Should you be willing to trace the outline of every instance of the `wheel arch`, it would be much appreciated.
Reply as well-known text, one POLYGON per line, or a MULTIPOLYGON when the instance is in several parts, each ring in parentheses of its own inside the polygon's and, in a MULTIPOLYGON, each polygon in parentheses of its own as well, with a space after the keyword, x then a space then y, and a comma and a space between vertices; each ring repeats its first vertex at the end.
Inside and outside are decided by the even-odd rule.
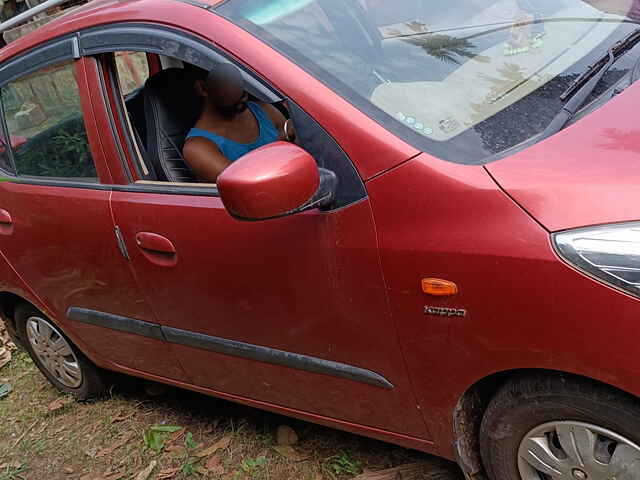
POLYGON ((591 377, 559 370, 543 369, 511 369, 492 373, 477 381, 469 387, 460 397, 453 411, 454 447, 456 459, 468 480, 489 480, 485 473, 480 454, 479 442, 480 438, 480 425, 489 403, 501 387, 511 381, 525 377, 543 374, 548 375, 561 376, 570 381, 598 383, 623 395, 632 397, 637 400, 638 396, 607 382, 591 377))
POLYGON ((26 303, 35 307, 41 310, 38 306, 28 299, 15 293, 8 291, 0 291, 0 315, 4 321, 13 339, 14 339, 21 343, 22 341, 17 332, 17 328, 15 320, 15 310, 17 306, 22 303, 26 303))

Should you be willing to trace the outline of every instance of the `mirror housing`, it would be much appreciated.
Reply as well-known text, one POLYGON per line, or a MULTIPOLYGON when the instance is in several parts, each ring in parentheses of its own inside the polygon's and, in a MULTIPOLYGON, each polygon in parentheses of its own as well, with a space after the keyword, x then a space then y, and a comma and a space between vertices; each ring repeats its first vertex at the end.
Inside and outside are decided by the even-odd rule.
POLYGON ((250 152, 234 162, 221 173, 217 180, 217 186, 224 206, 231 215, 240 220, 265 220, 289 215, 314 208, 323 208, 331 205, 336 191, 337 179, 334 173, 325 169, 319 169, 313 157, 303 149, 292 143, 279 141, 264 146, 250 152))

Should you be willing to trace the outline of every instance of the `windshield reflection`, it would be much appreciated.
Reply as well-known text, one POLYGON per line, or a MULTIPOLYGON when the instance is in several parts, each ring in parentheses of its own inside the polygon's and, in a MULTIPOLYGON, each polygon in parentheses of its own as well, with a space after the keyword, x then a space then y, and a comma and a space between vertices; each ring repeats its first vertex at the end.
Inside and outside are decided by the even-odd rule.
MULTIPOLYGON (((387 0, 276 0, 260 3, 249 0, 231 0, 219 8, 220 12, 283 52, 381 124, 419 148, 445 159, 465 163, 478 163, 535 138, 563 107, 559 97, 573 80, 614 43, 636 28, 640 15, 640 0, 451 0, 437 3, 418 0, 391 2, 387 0)), ((605 75, 586 105, 608 92, 624 78, 638 57, 635 49, 621 58, 605 75)))

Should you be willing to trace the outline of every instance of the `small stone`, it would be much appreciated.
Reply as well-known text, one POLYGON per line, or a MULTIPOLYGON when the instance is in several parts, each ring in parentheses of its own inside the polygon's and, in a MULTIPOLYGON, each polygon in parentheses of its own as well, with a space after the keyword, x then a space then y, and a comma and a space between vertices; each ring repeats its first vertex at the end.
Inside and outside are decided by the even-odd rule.
POLYGON ((278 445, 286 446, 290 446, 295 445, 298 441, 298 437, 295 431, 290 427, 286 425, 282 425, 278 427, 276 437, 278 445))

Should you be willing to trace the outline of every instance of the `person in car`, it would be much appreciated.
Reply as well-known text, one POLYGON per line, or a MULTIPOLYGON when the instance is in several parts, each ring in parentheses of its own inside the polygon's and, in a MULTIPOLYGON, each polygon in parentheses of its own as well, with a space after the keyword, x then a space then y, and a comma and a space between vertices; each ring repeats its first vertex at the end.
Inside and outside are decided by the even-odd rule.
POLYGON ((196 80, 195 87, 199 95, 203 97, 203 110, 195 125, 188 134, 183 149, 184 159, 200 181, 214 183, 221 172, 232 162, 253 150, 274 141, 288 139, 289 135, 290 125, 285 129, 286 120, 282 113, 272 105, 250 100, 245 88, 242 75, 238 68, 231 64, 219 63, 209 72, 204 74, 202 79, 196 80))

